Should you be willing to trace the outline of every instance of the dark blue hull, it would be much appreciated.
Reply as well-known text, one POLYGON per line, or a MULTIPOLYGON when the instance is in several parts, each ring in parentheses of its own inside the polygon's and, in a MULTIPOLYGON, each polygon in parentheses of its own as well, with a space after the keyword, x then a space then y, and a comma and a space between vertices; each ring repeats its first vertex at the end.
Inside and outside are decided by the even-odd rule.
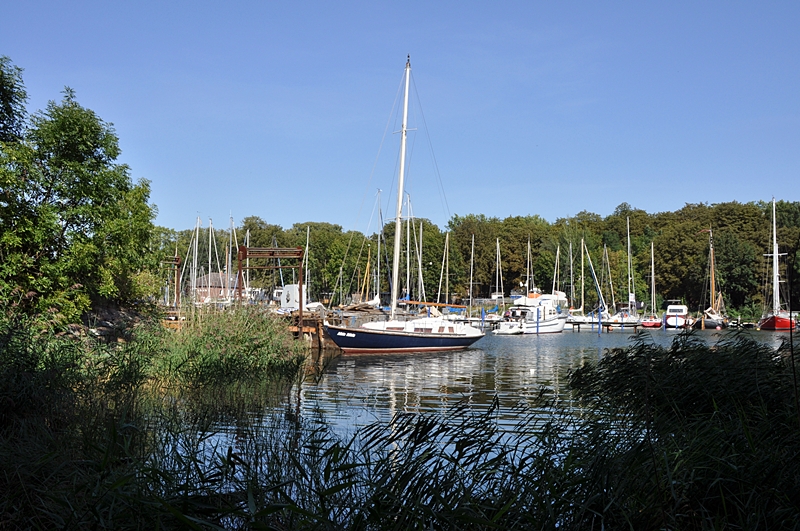
POLYGON ((431 333, 398 332, 341 327, 326 325, 325 329, 333 341, 346 353, 406 352, 416 352, 466 349, 483 336, 466 336, 453 334, 431 333))

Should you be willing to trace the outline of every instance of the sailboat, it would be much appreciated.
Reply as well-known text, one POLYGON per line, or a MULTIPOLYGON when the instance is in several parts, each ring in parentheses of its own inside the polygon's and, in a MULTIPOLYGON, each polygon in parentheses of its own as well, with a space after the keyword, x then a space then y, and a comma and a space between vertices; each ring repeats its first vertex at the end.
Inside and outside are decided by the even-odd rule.
POLYGON ((775 200, 773 197, 772 222, 772 261, 773 269, 772 273, 773 295, 773 305, 772 309, 765 312, 758 324, 758 328, 764 330, 790 330, 796 327, 796 320, 791 317, 790 313, 781 307, 779 289, 780 280, 778 264, 779 255, 777 242, 776 227, 776 207, 775 200))
POLYGON ((581 238, 581 272, 580 276, 581 290, 581 304, 579 308, 570 308, 568 312, 567 324, 572 326, 574 330, 576 326, 580 329, 580 325, 590 325, 597 321, 597 319, 590 315, 586 315, 584 311, 585 301, 585 293, 584 258, 587 254, 583 238, 581 238))
MULTIPOLYGON (((630 240, 630 221, 628 217, 627 222, 627 265, 628 287, 628 301, 626 307, 621 307, 615 314, 611 316, 608 322, 609 325, 634 326, 642 324, 637 312, 636 305, 634 281, 632 271, 632 260, 630 240)), ((612 291, 612 302, 613 300, 613 285, 611 285, 611 276, 610 261, 608 264, 609 283, 612 291)), ((607 248, 605 257, 608 260, 607 248)))
POLYGON ((694 328, 700 328, 704 329, 708 328, 715 329, 719 329, 727 327, 727 316, 724 315, 724 305, 721 291, 717 290, 716 271, 712 228, 700 232, 709 232, 709 266, 710 288, 710 305, 694 322, 694 328))
POLYGON ((408 111, 411 66, 409 57, 405 66, 403 114, 400 136, 401 140, 400 149, 398 186, 393 261, 390 314, 388 320, 368 322, 358 327, 335 326, 325 322, 325 329, 333 341, 346 353, 416 352, 465 349, 484 336, 484 332, 467 324, 454 322, 438 317, 427 317, 402 321, 397 318, 397 308, 399 281, 400 241, 402 234, 402 209, 404 188, 408 111))
POLYGON ((497 301, 498 306, 501 305, 504 307, 505 303, 503 282, 502 277, 502 265, 500 253, 499 238, 496 238, 496 252, 495 275, 495 287, 496 291, 492 292, 490 296, 491 300, 497 301))
POLYGON ((650 305, 651 312, 644 315, 641 321, 642 326, 648 328, 660 328, 662 325, 662 319, 656 314, 656 302, 655 279, 654 254, 654 244, 651 240, 651 307, 650 305))
POLYGON ((602 293, 601 282, 598 280, 597 275, 592 263, 591 256, 584 242, 582 241, 588 263, 597 294, 598 300, 597 307, 586 316, 592 321, 589 322, 599 324, 608 322, 610 315, 607 309, 607 305, 602 293))

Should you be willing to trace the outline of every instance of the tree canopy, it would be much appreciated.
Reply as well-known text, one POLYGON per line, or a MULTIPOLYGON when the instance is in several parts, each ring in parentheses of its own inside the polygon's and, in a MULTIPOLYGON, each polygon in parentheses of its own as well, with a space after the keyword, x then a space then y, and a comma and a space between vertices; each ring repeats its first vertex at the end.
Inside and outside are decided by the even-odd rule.
POLYGON ((22 311, 50 316, 53 322, 73 322, 94 302, 107 301, 125 302, 141 298, 147 283, 140 276, 158 260, 151 251, 155 207, 149 204, 149 181, 132 182, 129 167, 115 162, 121 151, 112 125, 79 104, 73 89, 65 88, 61 102, 50 101, 45 109, 28 117, 23 104, 27 101, 20 70, 4 57, 0 62, 0 132, 3 136, 0 142, 0 289, 3 301, 22 311))

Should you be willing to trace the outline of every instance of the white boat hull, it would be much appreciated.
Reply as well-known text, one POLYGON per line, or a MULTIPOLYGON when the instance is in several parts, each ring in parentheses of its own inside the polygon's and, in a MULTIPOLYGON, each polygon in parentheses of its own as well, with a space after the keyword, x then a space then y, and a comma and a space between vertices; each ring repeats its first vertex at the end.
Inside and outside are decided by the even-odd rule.
POLYGON ((493 334, 498 335, 544 334, 549 333, 559 333, 563 331, 566 325, 566 316, 542 320, 527 320, 502 322, 493 330, 493 334))

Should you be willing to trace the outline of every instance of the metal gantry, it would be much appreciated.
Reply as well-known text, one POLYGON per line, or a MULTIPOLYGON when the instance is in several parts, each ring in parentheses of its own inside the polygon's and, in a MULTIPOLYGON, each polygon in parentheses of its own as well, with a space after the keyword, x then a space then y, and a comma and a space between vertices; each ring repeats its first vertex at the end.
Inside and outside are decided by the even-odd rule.
POLYGON ((267 270, 298 269, 299 311, 299 322, 302 323, 303 315, 303 263, 304 251, 303 247, 289 248, 267 247, 248 247, 240 244, 237 255, 238 268, 237 275, 237 297, 240 302, 242 298, 243 272, 247 270, 258 269, 267 270), (250 265, 250 259, 271 261, 270 265, 250 265), (298 260, 296 265, 283 265, 279 260, 298 260))

